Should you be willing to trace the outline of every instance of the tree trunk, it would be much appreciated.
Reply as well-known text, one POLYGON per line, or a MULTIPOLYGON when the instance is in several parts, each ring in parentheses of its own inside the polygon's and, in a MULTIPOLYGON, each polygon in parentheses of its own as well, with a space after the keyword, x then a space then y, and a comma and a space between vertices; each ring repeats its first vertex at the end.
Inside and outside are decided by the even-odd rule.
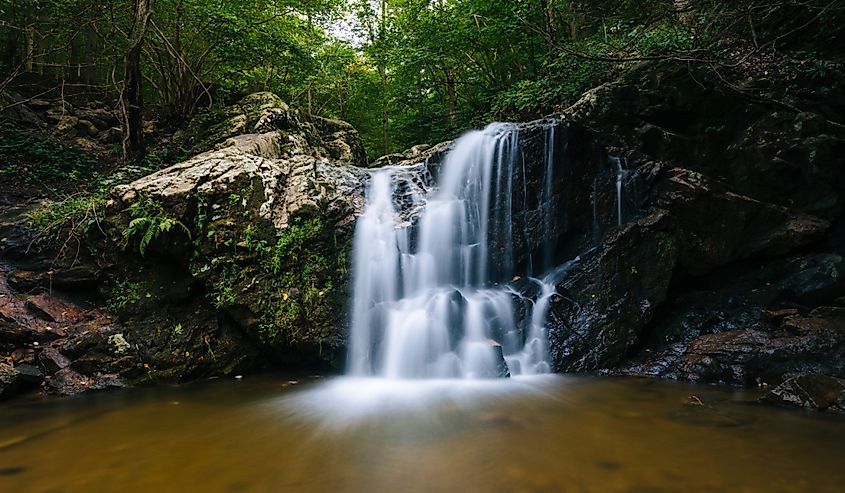
POLYGON ((77 81, 81 80, 81 66, 80 41, 77 38, 71 39, 69 49, 70 49, 69 58, 69 62, 66 73, 68 78, 73 81, 77 81))
POLYGON ((83 50, 84 54, 82 58, 83 62, 82 79, 86 84, 91 85, 98 84, 101 80, 98 73, 97 46, 97 39, 95 31, 91 27, 87 27, 84 31, 83 40, 84 46, 83 50))
POLYGON ((457 121, 457 113, 456 108, 457 104, 455 85, 451 68, 447 64, 444 69, 445 86, 447 98, 447 112, 450 129, 454 130, 458 128, 457 121))
POLYGON ((550 50, 554 49, 557 41, 557 33, 556 24, 554 16, 554 0, 540 0, 540 3, 543 15, 545 27, 547 44, 550 50))
MULTIPOLYGON (((384 154, 389 154, 390 150, 389 121, 388 94, 388 82, 386 68, 385 54, 381 52, 378 70, 381 78, 382 120, 383 146, 383 150, 384 154)), ((379 40, 383 44, 386 40, 387 18, 387 0, 381 0, 380 5, 379 40)))
POLYGON ((35 31, 33 26, 28 26, 25 31, 25 68, 27 72, 32 72, 34 68, 35 48, 35 31))
MULTIPOLYGON (((313 121, 313 67, 307 81, 307 110, 306 119, 309 121, 313 121)), ((311 11, 309 7, 307 14, 308 31, 307 44, 307 50, 309 59, 313 62, 313 20, 311 11)))
POLYGON ((580 1, 570 2, 570 20, 569 24, 570 30, 570 39, 573 41, 578 41, 581 36, 581 32, 585 19, 585 9, 584 2, 580 1))
POLYGON ((148 24, 152 11, 154 0, 134 0, 133 19, 133 25, 129 37, 129 46, 124 58, 124 77, 120 100, 123 132, 123 146, 124 158, 129 162, 139 162, 144 156, 145 151, 142 116, 143 112, 142 87, 142 77, 140 63, 142 48, 148 24))
POLYGON ((383 148, 384 154, 389 154, 390 150, 389 121, 389 116, 387 90, 387 79, 386 68, 383 62, 381 62, 378 68, 379 73, 381 77, 381 94, 382 116, 382 126, 383 148))

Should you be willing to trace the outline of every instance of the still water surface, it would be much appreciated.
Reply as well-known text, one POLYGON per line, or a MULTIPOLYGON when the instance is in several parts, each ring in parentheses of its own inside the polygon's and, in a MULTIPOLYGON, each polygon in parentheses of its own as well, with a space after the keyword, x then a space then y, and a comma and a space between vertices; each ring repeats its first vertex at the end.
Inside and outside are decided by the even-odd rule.
POLYGON ((550 376, 490 382, 420 382, 412 385, 370 380, 298 378, 295 386, 286 377, 266 376, 185 386, 140 389, 37 402, 17 401, 0 405, 0 492, 425 492, 592 492, 599 493, 732 492, 845 492, 845 417, 765 407, 753 404, 756 393, 651 380, 550 376), (701 399, 703 406, 689 405, 692 394, 701 399))

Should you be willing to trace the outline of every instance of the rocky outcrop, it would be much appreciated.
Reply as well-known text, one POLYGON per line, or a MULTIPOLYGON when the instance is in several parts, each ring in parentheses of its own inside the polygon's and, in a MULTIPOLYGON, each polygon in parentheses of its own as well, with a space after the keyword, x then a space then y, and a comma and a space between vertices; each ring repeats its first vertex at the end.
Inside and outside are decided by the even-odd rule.
POLYGON ((0 92, 0 107, 6 107, 3 117, 19 126, 26 128, 39 129, 59 139, 73 143, 84 149, 94 149, 101 150, 101 146, 119 143, 122 137, 120 123, 114 110, 100 105, 92 105, 76 106, 65 99, 49 100, 34 98, 26 98, 12 91, 0 92))
POLYGON ((303 155, 328 159, 335 163, 348 164, 354 166, 367 166, 367 157, 358 132, 347 122, 315 116, 302 118, 276 95, 269 92, 259 92, 248 95, 234 105, 210 111, 193 118, 185 136, 194 153, 200 153, 214 148, 229 147, 228 140, 234 137, 273 133, 279 145, 277 156, 272 150, 266 157, 277 158, 303 155))
MULTIPOLYGON (((206 133, 194 135, 195 145, 210 148, 188 160, 113 189, 109 200, 93 202, 95 227, 86 228, 84 248, 64 249, 61 237, 55 246, 26 225, 31 210, 10 210, 0 225, 4 254, 2 322, 0 326, 0 362, 3 366, 3 396, 33 389, 64 394, 149 381, 191 379, 215 375, 229 375, 268 366, 299 367, 339 362, 343 354, 348 254, 355 217, 363 207, 366 156, 357 133, 348 123, 319 118, 304 122, 273 94, 257 93, 222 111, 222 121, 203 127, 206 133)), ((39 111, 65 118, 107 122, 109 116, 96 109, 58 108, 46 102, 39 111)))
POLYGON ((345 315, 348 259, 355 219, 364 206, 364 191, 368 177, 363 150, 358 134, 348 123, 324 119, 304 122, 273 94, 257 93, 222 111, 226 118, 197 137, 198 145, 212 148, 190 159, 113 190, 108 240, 123 245, 126 254, 113 265, 125 264, 127 253, 154 269, 152 258, 165 258, 167 265, 176 265, 185 285, 203 296, 211 311, 223 312, 255 346, 262 348, 269 360, 284 365, 297 361, 338 361, 342 358, 346 323, 345 315), (132 224, 141 225, 135 233, 132 224), (151 230, 150 241, 143 240, 151 230))
MULTIPOLYGON (((627 158, 622 175, 623 194, 635 198, 622 203, 628 211, 616 226, 597 212, 599 232, 572 274, 558 286, 560 295, 552 304, 550 326, 554 363, 562 371, 592 370, 741 385, 776 384, 797 374, 808 373, 845 377, 842 361, 842 319, 834 306, 843 295, 841 243, 842 155, 845 143, 841 130, 823 117, 806 112, 791 115, 691 81, 683 72, 664 65, 646 64, 638 74, 671 73, 644 86, 624 79, 596 88, 565 112, 565 119, 600 135, 605 142, 628 150, 615 155, 646 156, 657 161, 627 158)), ((592 201, 599 212, 610 205, 601 195, 609 186, 599 179, 592 201)))

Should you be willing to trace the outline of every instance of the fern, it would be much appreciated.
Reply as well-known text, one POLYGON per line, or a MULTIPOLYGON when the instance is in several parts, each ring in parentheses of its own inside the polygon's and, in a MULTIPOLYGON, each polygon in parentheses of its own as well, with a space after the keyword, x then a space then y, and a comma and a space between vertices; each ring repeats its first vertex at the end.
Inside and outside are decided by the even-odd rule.
POLYGON ((190 240, 192 236, 190 230, 179 220, 166 216, 158 202, 148 199, 142 199, 125 210, 134 217, 123 232, 123 236, 128 239, 141 235, 139 250, 142 256, 145 256, 147 248, 152 241, 162 234, 170 231, 175 227, 185 233, 190 240))

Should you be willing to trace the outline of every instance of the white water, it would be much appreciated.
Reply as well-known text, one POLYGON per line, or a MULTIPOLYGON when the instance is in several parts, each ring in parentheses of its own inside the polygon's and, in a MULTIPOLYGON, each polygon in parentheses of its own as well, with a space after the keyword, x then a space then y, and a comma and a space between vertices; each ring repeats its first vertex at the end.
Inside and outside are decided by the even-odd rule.
POLYGON ((614 162, 616 173, 616 182, 615 180, 616 190, 617 216, 617 224, 620 225, 623 223, 623 207, 622 202, 623 198, 622 194, 623 188, 623 182, 626 177, 627 172, 624 166, 624 158, 614 156, 609 157, 614 162))
MULTIPOLYGON (((555 287, 566 271, 565 266, 554 270, 540 279, 530 279, 539 286, 534 300, 527 300, 508 285, 496 284, 512 279, 514 259, 512 214, 515 206, 512 197, 514 172, 525 167, 519 145, 519 133, 513 125, 493 124, 482 131, 470 132, 458 139, 441 166, 438 187, 428 197, 417 224, 411 228, 399 221, 394 199, 396 169, 384 169, 373 173, 364 213, 357 222, 354 244, 352 319, 349 370, 352 376, 377 376, 395 379, 424 378, 435 379, 492 377, 514 375, 545 373, 550 371, 546 321, 550 299, 555 293, 555 287), (524 320, 517 320, 517 303, 529 306, 524 320), (499 247, 490 247, 497 238, 499 247)), ((546 217, 555 212, 547 205, 551 196, 551 176, 544 177, 542 191, 527 191, 542 194, 541 209, 546 217)), ((551 174, 554 163, 554 132, 547 144, 545 174, 551 174)), ((551 220, 543 218, 547 233, 551 220)))

